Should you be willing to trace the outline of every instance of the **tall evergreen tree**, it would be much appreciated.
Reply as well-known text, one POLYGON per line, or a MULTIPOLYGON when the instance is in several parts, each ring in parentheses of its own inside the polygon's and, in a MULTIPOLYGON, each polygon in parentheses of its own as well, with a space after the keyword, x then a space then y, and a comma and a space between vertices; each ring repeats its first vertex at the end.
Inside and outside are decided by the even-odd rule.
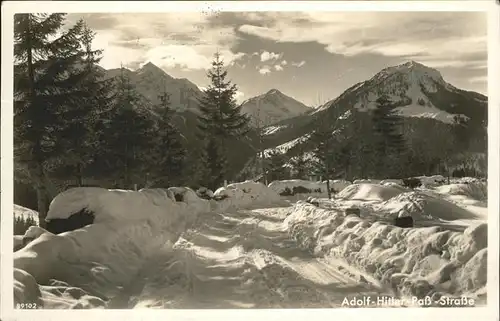
POLYGON ((219 143, 214 137, 210 137, 205 140, 205 144, 202 155, 202 161, 203 167, 201 177, 201 185, 210 189, 215 190, 223 185, 225 178, 226 170, 228 164, 226 156, 223 152, 219 143))
POLYGON ((381 96, 376 101, 376 108, 372 111, 372 116, 374 128, 375 147, 377 154, 377 172, 381 175, 397 175, 401 173, 400 164, 401 155, 405 150, 405 142, 404 137, 401 131, 403 118, 395 113, 395 107, 390 101, 387 96, 381 96))
POLYGON ((78 23, 83 23, 82 34, 80 38, 83 52, 83 56, 79 66, 84 74, 84 77, 77 86, 81 91, 81 97, 79 103, 69 107, 66 111, 65 116, 66 119, 64 129, 60 132, 64 139, 66 152, 63 159, 64 167, 69 167, 70 173, 76 180, 76 186, 82 186, 84 176, 90 174, 88 168, 99 155, 99 134, 103 127, 105 122, 111 111, 113 98, 112 90, 113 86, 112 79, 104 79, 104 70, 97 65, 102 58, 102 50, 92 50, 92 44, 95 34, 82 20, 78 23))
POLYGON ((226 80, 227 72, 224 68, 224 63, 218 51, 212 63, 212 69, 208 71, 207 75, 211 82, 199 101, 200 116, 198 118, 198 126, 201 138, 205 140, 206 156, 207 157, 205 164, 209 165, 213 164, 214 168, 208 169, 210 176, 216 178, 224 175, 222 166, 215 165, 218 161, 210 157, 220 157, 219 163, 227 162, 227 141, 230 139, 238 139, 246 134, 249 130, 248 126, 249 118, 241 112, 241 106, 237 106, 235 99, 237 88, 231 81, 226 80))
POLYGON ((160 103, 154 108, 159 117, 154 150, 153 165, 155 167, 153 180, 154 184, 164 187, 173 186, 183 183, 182 178, 185 170, 187 152, 181 140, 181 134, 172 122, 173 112, 170 105, 170 95, 165 89, 163 93, 158 96, 160 103))
POLYGON ((155 131, 155 123, 150 110, 141 105, 142 103, 139 95, 135 90, 129 78, 126 74, 126 69, 122 67, 121 72, 116 79, 116 98, 114 102, 114 110, 108 125, 104 129, 103 131, 101 144, 107 144, 107 154, 103 157, 106 163, 104 167, 114 178, 115 184, 123 188, 132 188, 135 184, 144 183, 144 175, 146 175, 149 168, 149 161, 152 156, 150 152, 154 145, 155 131))
POLYGON ((77 85, 85 75, 75 66, 82 56, 79 39, 83 26, 81 21, 64 33, 62 30, 65 14, 16 14, 14 18, 14 55, 15 59, 14 74, 14 88, 15 160, 28 174, 37 192, 38 208, 40 219, 40 225, 44 228, 44 221, 48 208, 49 198, 56 193, 48 176, 46 166, 64 153, 65 144, 61 144, 60 129, 64 127, 66 113, 64 109, 79 103, 81 98, 81 90, 77 85))

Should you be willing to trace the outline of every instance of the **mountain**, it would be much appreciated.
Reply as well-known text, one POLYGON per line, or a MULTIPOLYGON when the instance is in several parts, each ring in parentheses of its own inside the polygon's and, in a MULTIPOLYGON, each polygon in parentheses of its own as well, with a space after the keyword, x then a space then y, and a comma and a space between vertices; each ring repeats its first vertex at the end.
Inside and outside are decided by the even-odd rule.
POLYGON ((150 102, 154 104, 160 103, 158 97, 165 89, 171 95, 170 100, 172 109, 178 111, 190 111, 197 112, 197 100, 202 94, 201 90, 193 83, 184 78, 174 78, 152 63, 148 62, 136 71, 132 71, 125 68, 121 69, 119 68, 106 71, 106 78, 118 77, 122 71, 129 77, 130 81, 139 93, 150 102))
POLYGON ((467 124, 468 136, 474 143, 472 147, 483 152, 486 148, 485 133, 488 101, 486 96, 478 93, 459 89, 445 81, 440 72, 415 61, 411 61, 383 69, 368 80, 356 84, 346 90, 339 96, 307 114, 281 121, 266 128, 266 147, 289 151, 293 154, 294 146, 318 127, 319 123, 323 121, 329 122, 334 112, 339 110, 349 116, 355 125, 375 107, 375 102, 381 95, 387 95, 395 106, 398 113, 404 117, 405 123, 419 124, 428 120, 443 124, 452 123, 456 116, 465 120, 467 124), (280 148, 284 146, 288 147, 286 149, 280 148), (475 143, 480 140, 480 144, 475 143))
POLYGON ((264 126, 268 126, 274 123, 310 112, 313 109, 300 102, 284 94, 276 89, 272 89, 261 95, 248 99, 242 103, 242 112, 250 116, 252 125, 260 127, 264 126))
POLYGON ((390 100, 398 106, 397 110, 400 115, 408 117, 415 117, 432 118, 447 123, 452 123, 455 115, 465 118, 485 118, 486 113, 487 97, 477 93, 469 92, 458 89, 445 81, 439 71, 413 61, 384 69, 368 80, 357 84, 345 91, 341 96, 319 108, 316 112, 337 105, 341 104, 347 100, 351 101, 353 108, 360 110, 367 110, 375 108, 375 100, 384 94, 389 96, 390 100))

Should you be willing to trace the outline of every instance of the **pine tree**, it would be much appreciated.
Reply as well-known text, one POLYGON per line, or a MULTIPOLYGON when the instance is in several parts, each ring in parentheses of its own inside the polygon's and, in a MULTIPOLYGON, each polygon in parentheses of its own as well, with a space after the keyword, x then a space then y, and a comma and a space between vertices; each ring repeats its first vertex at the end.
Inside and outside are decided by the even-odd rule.
POLYGON ((203 170, 201 176, 201 186, 206 187, 214 191, 223 185, 227 167, 227 160, 225 155, 222 151, 219 143, 212 136, 205 141, 205 145, 203 151, 202 157, 203 165, 203 170))
POLYGON ((115 183, 123 188, 131 188, 138 182, 144 182, 144 175, 147 175, 147 171, 150 163, 151 154, 151 150, 154 146, 155 130, 155 124, 150 110, 141 105, 142 102, 139 95, 135 90, 128 77, 125 73, 125 69, 122 66, 120 75, 116 79, 116 98, 114 102, 114 110, 108 125, 105 127, 101 136, 105 140, 100 142, 107 145, 105 149, 108 152, 102 157, 106 161, 104 168, 113 176, 115 183))
POLYGON ((85 174, 89 172, 88 168, 99 155, 99 134, 112 108, 113 95, 112 94, 113 84, 111 79, 105 81, 103 70, 97 65, 101 60, 102 50, 92 50, 92 44, 95 34, 82 20, 78 23, 83 23, 82 34, 80 39, 84 55, 80 63, 80 67, 85 76, 78 85, 81 91, 81 98, 79 103, 72 106, 66 110, 65 117, 65 128, 61 131, 61 135, 65 137, 65 149, 64 162, 65 166, 70 168, 71 176, 75 177, 77 186, 82 186, 85 174))
MULTIPOLYGON (((214 61, 212 63, 212 68, 207 75, 210 79, 211 83, 202 96, 199 101, 199 109, 201 114, 198 118, 198 128, 200 131, 201 137, 205 142, 206 151, 204 156, 209 157, 204 163, 208 165, 213 164, 214 168, 208 169, 209 175, 218 181, 224 170, 220 165, 215 165, 218 161, 210 157, 220 157, 219 162, 227 162, 227 141, 230 139, 238 139, 244 136, 248 131, 249 118, 241 112, 241 106, 237 106, 235 99, 235 95, 237 91, 237 86, 227 79, 227 71, 223 69, 224 65, 219 53, 216 53, 214 61)), ((215 182, 210 184, 214 186, 215 182)))
POLYGON ((155 168, 154 172, 154 185, 159 185, 163 187, 173 186, 182 183, 182 177, 186 168, 186 160, 187 152, 181 141, 181 135, 172 122, 172 111, 170 105, 170 95, 165 89, 163 93, 158 96, 160 103, 154 108, 159 117, 157 137, 155 143, 153 162, 155 168))
POLYGON ((81 98, 81 92, 77 85, 85 75, 76 66, 82 55, 79 39, 83 26, 80 22, 65 32, 61 32, 65 14, 16 14, 14 18, 14 54, 15 58, 14 75, 14 105, 15 113, 14 117, 15 131, 15 159, 28 173, 37 192, 38 208, 40 219, 40 225, 44 228, 46 215, 48 208, 49 197, 56 193, 52 183, 48 176, 46 166, 65 153, 65 144, 61 143, 61 129, 65 126, 66 108, 78 104, 81 98))
POLYGON ((305 179, 308 177, 309 173, 308 162, 305 156, 303 148, 299 148, 298 155, 295 156, 290 159, 290 163, 292 168, 292 175, 291 173, 292 178, 297 179, 305 179))
POLYGON ((316 130, 312 133, 309 140, 314 146, 313 154, 315 158, 313 165, 315 174, 321 176, 327 183, 328 197, 331 198, 331 193, 329 183, 330 178, 339 174, 340 171, 345 169, 347 165, 346 155, 350 150, 348 137, 346 133, 347 128, 350 123, 338 108, 333 111, 332 122, 323 119, 316 130))
POLYGON ((395 113, 395 107, 386 96, 381 96, 376 101, 377 105, 372 114, 375 143, 375 148, 377 155, 377 164, 376 168, 379 175, 401 174, 401 169, 397 168, 400 164, 399 158, 405 150, 405 141, 400 129, 402 126, 402 117, 395 113))
POLYGON ((268 160, 266 165, 267 169, 267 176, 270 182, 271 181, 288 179, 290 175, 288 169, 285 167, 287 160, 286 156, 280 152, 275 150, 271 150, 267 156, 267 160, 268 160))

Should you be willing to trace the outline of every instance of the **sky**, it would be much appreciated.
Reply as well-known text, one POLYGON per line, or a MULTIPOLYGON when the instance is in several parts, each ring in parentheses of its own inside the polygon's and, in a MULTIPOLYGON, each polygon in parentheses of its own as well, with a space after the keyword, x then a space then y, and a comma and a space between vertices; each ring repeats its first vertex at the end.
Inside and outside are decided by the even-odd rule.
POLYGON ((312 11, 308 12, 227 12, 213 13, 195 12, 163 13, 126 13, 88 14, 72 13, 67 15, 67 26, 71 26, 82 17, 96 34, 94 47, 104 51, 100 65, 106 69, 119 68, 121 64, 133 71, 150 61, 175 78, 187 78, 201 88, 208 86, 207 72, 215 52, 220 51, 228 70, 228 76, 238 87, 238 100, 243 100, 276 89, 310 106, 316 106, 336 97, 355 83, 369 79, 383 68, 413 60, 439 70, 446 81, 461 89, 471 90, 486 94, 487 88, 487 21, 485 12, 337 12, 312 11))

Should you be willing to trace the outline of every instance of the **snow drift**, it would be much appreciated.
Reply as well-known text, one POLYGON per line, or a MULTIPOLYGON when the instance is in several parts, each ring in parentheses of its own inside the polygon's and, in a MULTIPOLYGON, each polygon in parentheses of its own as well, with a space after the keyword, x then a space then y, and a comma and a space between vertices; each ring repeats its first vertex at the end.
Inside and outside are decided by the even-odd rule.
POLYGON ((268 206, 280 201, 279 195, 262 184, 249 181, 230 185, 216 191, 214 195, 227 195, 220 201, 200 199, 193 190, 183 187, 173 187, 166 189, 145 189, 138 191, 112 190, 89 187, 71 189, 60 194, 50 204, 47 220, 68 219, 71 215, 84 209, 94 214, 94 222, 84 227, 56 235, 37 227, 30 228, 24 237, 34 238, 25 248, 14 253, 15 283, 16 302, 20 302, 27 298, 36 297, 45 300, 44 305, 49 307, 66 296, 70 302, 75 302, 80 307, 92 307, 104 305, 103 301, 116 295, 140 269, 148 257, 172 247, 182 233, 195 223, 199 215, 215 210, 225 210, 232 206, 243 208, 256 204, 268 206), (39 285, 34 287, 33 282, 39 285))
POLYGON ((98 188, 74 188, 59 194, 50 204, 47 220, 68 218, 72 214, 84 208, 95 214, 94 224, 72 231, 56 235, 48 232, 42 233, 38 232, 38 237, 21 250, 14 253, 14 267, 31 275, 39 284, 48 286, 52 280, 59 280, 93 293, 100 297, 111 297, 121 284, 125 283, 141 266, 144 258, 149 256, 166 244, 173 244, 187 227, 195 221, 197 214, 211 210, 209 202, 196 197, 193 191, 187 188, 181 189, 158 189, 135 191, 109 190, 98 188), (174 192, 182 192, 184 197, 182 202, 176 202, 174 192))
POLYGON ((444 294, 454 296, 469 295, 479 300, 484 298, 480 294, 485 293, 487 256, 487 223, 477 223, 462 232, 456 232, 437 227, 413 228, 405 229, 377 222, 372 223, 353 215, 344 216, 341 210, 325 210, 303 202, 298 202, 284 222, 290 233, 302 246, 319 256, 340 258, 374 276, 382 282, 391 286, 400 296, 415 296, 420 297, 431 296, 436 299, 444 294))
POLYGON ((337 198, 353 200, 374 201, 385 201, 408 190, 403 187, 396 185, 384 185, 369 183, 355 183, 347 187, 337 194, 337 198))
POLYGON ((433 220, 444 220, 448 221, 464 219, 478 219, 478 216, 471 212, 430 192, 417 191, 413 191, 400 194, 384 202, 380 208, 380 210, 385 211, 393 217, 412 216, 414 220, 420 220, 424 219, 433 220))

